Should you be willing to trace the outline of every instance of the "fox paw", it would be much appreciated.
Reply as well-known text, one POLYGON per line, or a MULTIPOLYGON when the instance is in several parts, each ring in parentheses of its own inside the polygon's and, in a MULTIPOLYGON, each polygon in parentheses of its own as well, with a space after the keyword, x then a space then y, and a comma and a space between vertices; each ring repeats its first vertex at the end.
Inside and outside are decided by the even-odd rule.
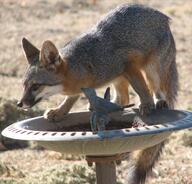
POLYGON ((155 109, 155 105, 150 103, 143 103, 145 104, 140 104, 139 109, 141 115, 145 115, 150 114, 153 109, 155 109))
POLYGON ((164 100, 161 100, 157 101, 156 105, 156 109, 168 109, 169 108, 167 102, 164 100))
POLYGON ((142 127, 146 126, 146 122, 145 124, 139 117, 135 117, 133 122, 132 125, 133 128, 142 127))
POLYGON ((63 119, 65 114, 60 111, 60 109, 56 108, 52 108, 54 109, 50 109, 46 110, 43 116, 44 116, 44 118, 51 122, 55 122, 60 121, 63 119))

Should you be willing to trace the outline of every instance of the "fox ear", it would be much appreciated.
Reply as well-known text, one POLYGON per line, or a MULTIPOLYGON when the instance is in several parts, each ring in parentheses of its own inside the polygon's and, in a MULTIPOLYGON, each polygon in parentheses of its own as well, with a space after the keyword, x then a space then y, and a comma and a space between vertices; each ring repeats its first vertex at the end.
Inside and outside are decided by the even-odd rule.
POLYGON ((47 69, 56 70, 57 67, 61 64, 62 60, 59 54, 59 52, 55 45, 50 41, 48 40, 44 42, 41 49, 40 60, 41 64, 47 68, 47 69))
POLYGON ((25 38, 23 38, 22 41, 22 45, 24 52, 29 64, 31 65, 35 65, 38 61, 39 59, 39 55, 40 51, 25 38))

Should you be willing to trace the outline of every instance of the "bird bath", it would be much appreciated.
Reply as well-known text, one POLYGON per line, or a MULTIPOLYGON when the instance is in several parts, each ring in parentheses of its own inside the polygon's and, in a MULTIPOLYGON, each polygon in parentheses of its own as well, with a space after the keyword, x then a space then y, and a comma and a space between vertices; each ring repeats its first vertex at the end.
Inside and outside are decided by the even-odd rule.
POLYGON ((65 116, 64 120, 57 123, 49 122, 42 117, 38 117, 18 122, 11 125, 4 129, 2 133, 3 136, 14 139, 37 141, 39 145, 41 145, 46 148, 64 153, 85 155, 89 164, 95 161, 96 165, 97 184, 116 184, 116 161, 120 161, 126 155, 123 153, 131 152, 135 150, 148 148, 163 141, 174 131, 185 129, 192 127, 192 112, 173 110, 156 110, 148 116, 139 116, 138 109, 130 109, 122 111, 114 112, 109 114, 111 121, 109 125, 107 126, 105 131, 92 132, 90 126, 90 112, 81 112, 71 113, 65 116), (132 122, 139 117, 139 121, 144 122, 148 125, 141 127, 132 128, 132 122))

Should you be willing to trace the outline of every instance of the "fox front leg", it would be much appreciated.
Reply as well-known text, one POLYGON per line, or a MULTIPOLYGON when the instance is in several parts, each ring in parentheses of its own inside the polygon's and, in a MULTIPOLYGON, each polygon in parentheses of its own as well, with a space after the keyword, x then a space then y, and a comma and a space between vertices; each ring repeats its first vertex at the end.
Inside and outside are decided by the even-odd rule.
POLYGON ((78 99, 79 97, 79 95, 75 95, 77 96, 67 96, 66 98, 58 107, 46 110, 44 114, 44 118, 50 121, 55 121, 53 122, 59 121, 63 119, 65 114, 67 114, 78 99))

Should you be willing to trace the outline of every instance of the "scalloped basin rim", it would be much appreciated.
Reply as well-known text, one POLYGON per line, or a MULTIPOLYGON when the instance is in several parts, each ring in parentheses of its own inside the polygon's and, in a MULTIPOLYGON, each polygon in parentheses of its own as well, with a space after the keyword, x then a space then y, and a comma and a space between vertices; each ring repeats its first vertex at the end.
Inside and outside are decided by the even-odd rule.
MULTIPOLYGON (((128 128, 116 130, 110 130, 97 132, 96 134, 91 132, 92 131, 77 131, 79 132, 71 131, 66 132, 64 131, 59 131, 61 124, 57 123, 58 124, 48 123, 42 116, 21 121, 13 124, 6 128, 2 133, 2 135, 10 138, 24 140, 48 141, 72 141, 76 140, 76 141, 84 139, 88 140, 97 139, 101 140, 105 139, 118 138, 133 136, 139 136, 149 134, 156 134, 167 131, 174 131, 182 129, 189 128, 192 126, 191 115, 192 117, 191 112, 183 111, 178 111, 174 110, 174 111, 178 116, 178 113, 180 118, 176 121, 165 123, 136 128, 128 128), (32 125, 39 127, 41 125, 40 124, 44 126, 44 130, 32 129, 30 129, 32 125), (50 131, 48 130, 56 126, 58 126, 58 131, 50 131)), ((77 113, 71 113, 71 115, 75 114, 77 113)))
MULTIPOLYGON (((172 111, 167 114, 171 114, 168 119, 166 115, 168 111, 155 112, 151 118, 152 122, 156 117, 157 119, 159 113, 162 118, 160 119, 165 122, 169 119, 174 121, 168 121, 168 123, 154 125, 137 128, 127 128, 118 130, 114 130, 102 131, 95 134, 89 131, 77 132, 67 132, 59 131, 61 127, 62 123, 52 124, 54 123, 49 123, 41 117, 38 117, 18 122, 11 125, 3 130, 2 133, 3 136, 15 139, 25 140, 29 140, 38 141, 38 144, 44 147, 52 150, 70 154, 93 155, 110 155, 134 151, 134 150, 143 149, 153 146, 160 143, 166 139, 173 131, 184 129, 192 127, 192 113, 184 111, 172 111), (47 131, 48 129, 57 127, 58 131, 47 131), (37 127, 44 125, 44 129, 39 130, 37 127)), ((67 117, 73 117, 76 113, 72 113, 67 117)), ((82 117, 86 114, 81 113, 82 117)))

